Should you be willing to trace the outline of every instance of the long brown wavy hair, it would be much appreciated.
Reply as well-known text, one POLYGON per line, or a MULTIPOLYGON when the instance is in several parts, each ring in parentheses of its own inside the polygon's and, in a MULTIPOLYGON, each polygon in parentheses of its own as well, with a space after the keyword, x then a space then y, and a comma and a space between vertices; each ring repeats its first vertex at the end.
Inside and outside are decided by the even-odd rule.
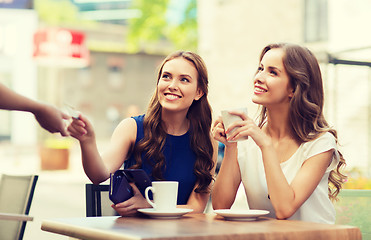
MULTIPOLYGON (((335 138, 338 145, 337 131, 329 126, 323 114, 324 98, 324 93, 321 72, 317 59, 309 49, 298 45, 285 43, 269 44, 264 48, 260 56, 260 62, 267 51, 272 49, 279 48, 284 51, 283 64, 290 78, 290 84, 293 89, 294 94, 290 101, 289 120, 296 138, 300 142, 305 142, 310 141, 318 137, 325 132, 330 132, 335 138)), ((341 168, 345 166, 345 160, 342 154, 338 151, 340 158, 337 168, 331 171, 329 177, 329 184, 328 191, 330 199, 335 200, 347 176, 341 173, 341 168)), ((267 111, 266 107, 262 107, 259 117, 259 126, 262 127, 266 121, 267 115, 267 111)))
MULTIPOLYGON (((194 173, 196 176, 196 182, 197 186, 194 192, 210 192, 209 186, 213 178, 211 171, 214 167, 213 154, 213 148, 211 140, 210 130, 212 121, 212 110, 207 98, 208 90, 208 75, 206 65, 200 56, 195 53, 187 51, 177 51, 166 57, 158 69, 157 85, 162 74, 163 67, 167 61, 177 58, 183 58, 193 64, 198 73, 198 88, 205 94, 198 100, 194 100, 188 110, 187 117, 190 122, 190 144, 192 149, 196 155, 196 161, 194 167, 194 173)), ((162 107, 159 102, 158 97, 157 87, 150 101, 148 109, 145 116, 143 124, 144 128, 144 136, 134 148, 134 155, 137 163, 131 168, 140 168, 142 164, 142 160, 141 156, 144 151, 146 159, 150 159, 154 161, 149 163, 153 165, 152 177, 157 180, 163 180, 163 176, 162 169, 165 168, 165 158, 163 154, 163 150, 167 133, 161 118, 162 107)))

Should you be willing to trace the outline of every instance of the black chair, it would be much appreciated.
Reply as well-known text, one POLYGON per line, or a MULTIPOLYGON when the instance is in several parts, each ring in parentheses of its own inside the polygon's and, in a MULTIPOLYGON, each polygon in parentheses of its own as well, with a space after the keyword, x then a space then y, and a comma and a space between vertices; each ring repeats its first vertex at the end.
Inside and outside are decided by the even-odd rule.
POLYGON ((113 208, 111 207, 112 203, 109 198, 109 185, 107 184, 101 184, 97 185, 93 184, 87 184, 85 185, 86 197, 86 216, 89 217, 112 216, 116 216, 117 214, 113 208))
POLYGON ((29 219, 26 218, 29 213, 38 177, 37 175, 10 175, 4 174, 1 176, 0 187, 0 212, 5 214, 3 215, 9 214, 9 216, 5 216, 0 222, 0 239, 5 240, 13 240, 17 239, 19 240, 23 239, 27 221, 32 220, 32 217, 29 219), (14 217, 18 215, 19 220, 14 217))

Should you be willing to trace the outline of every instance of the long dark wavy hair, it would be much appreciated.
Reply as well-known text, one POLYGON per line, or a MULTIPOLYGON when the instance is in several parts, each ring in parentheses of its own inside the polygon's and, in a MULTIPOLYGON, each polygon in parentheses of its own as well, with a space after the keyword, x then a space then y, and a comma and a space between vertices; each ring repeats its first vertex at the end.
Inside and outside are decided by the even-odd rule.
MULTIPOLYGON (((214 167, 213 154, 213 148, 211 140, 210 130, 212 121, 212 110, 207 98, 208 90, 208 75, 206 65, 200 56, 195 53, 187 51, 177 51, 166 57, 158 69, 157 85, 162 74, 163 66, 169 61, 176 58, 183 58, 193 64, 198 73, 198 88, 205 94, 198 100, 194 100, 189 109, 186 117, 190 122, 190 144, 193 151, 196 155, 196 161, 194 167, 194 173, 196 176, 196 187, 195 192, 201 193, 206 193, 210 192, 209 186, 213 178, 211 171, 214 167)), ((152 175, 155 180, 163 180, 163 176, 162 169, 166 167, 163 150, 167 134, 161 119, 162 107, 159 102, 157 87, 151 99, 143 122, 144 128, 144 137, 138 142, 134 148, 134 155, 137 163, 131 168, 140 168, 143 162, 141 154, 144 153, 147 160, 151 159, 151 163, 153 167, 152 175)))
MULTIPOLYGON (((338 144, 337 131, 329 126, 323 114, 324 98, 324 93, 321 72, 317 59, 309 49, 298 45, 286 43, 269 44, 264 48, 260 56, 260 62, 267 51, 277 48, 284 50, 283 64, 288 74, 290 80, 290 84, 293 89, 294 94, 290 101, 289 120, 296 138, 300 142, 305 142, 310 141, 318 137, 325 132, 330 132, 335 138, 338 144)), ((342 154, 338 151, 340 158, 337 168, 331 171, 329 177, 329 184, 328 191, 330 199, 335 200, 347 176, 341 173, 341 168, 345 166, 345 160, 342 154)), ((266 107, 262 107, 259 117, 259 126, 261 127, 265 124, 267 117, 267 111, 266 107)))

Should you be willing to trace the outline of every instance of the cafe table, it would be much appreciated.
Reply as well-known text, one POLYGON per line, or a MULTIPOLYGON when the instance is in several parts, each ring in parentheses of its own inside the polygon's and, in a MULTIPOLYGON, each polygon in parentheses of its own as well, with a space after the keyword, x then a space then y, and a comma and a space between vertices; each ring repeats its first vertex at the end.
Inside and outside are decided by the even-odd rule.
POLYGON ((96 240, 100 239, 109 240, 117 239, 144 240, 158 240, 162 239, 183 240, 191 240, 200 239, 204 240, 213 239, 231 239, 235 240, 244 239, 283 239, 288 240, 293 239, 338 240, 355 240, 362 239, 361 233, 359 228, 351 226, 314 223, 300 221, 280 220, 264 217, 260 217, 252 221, 234 221, 226 220, 222 217, 213 213, 205 214, 188 214, 178 219, 156 219, 145 216, 127 217, 95 217, 73 218, 43 220, 41 228, 42 230, 75 238, 89 240, 96 240))
POLYGON ((33 217, 28 215, 22 214, 5 213, 0 212, 0 220, 5 220, 22 221, 33 221, 33 217))

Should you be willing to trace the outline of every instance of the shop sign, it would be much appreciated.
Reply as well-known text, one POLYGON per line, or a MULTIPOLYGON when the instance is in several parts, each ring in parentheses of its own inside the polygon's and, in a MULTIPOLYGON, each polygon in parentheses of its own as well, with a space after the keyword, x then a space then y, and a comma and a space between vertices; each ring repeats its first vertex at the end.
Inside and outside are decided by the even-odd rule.
POLYGON ((60 28, 55 28, 51 29, 47 29, 39 30, 34 34, 34 51, 33 55, 39 64, 44 65, 52 65, 58 67, 74 67, 78 68, 85 67, 89 64, 89 52, 86 46, 85 41, 85 35, 83 32, 60 28))

